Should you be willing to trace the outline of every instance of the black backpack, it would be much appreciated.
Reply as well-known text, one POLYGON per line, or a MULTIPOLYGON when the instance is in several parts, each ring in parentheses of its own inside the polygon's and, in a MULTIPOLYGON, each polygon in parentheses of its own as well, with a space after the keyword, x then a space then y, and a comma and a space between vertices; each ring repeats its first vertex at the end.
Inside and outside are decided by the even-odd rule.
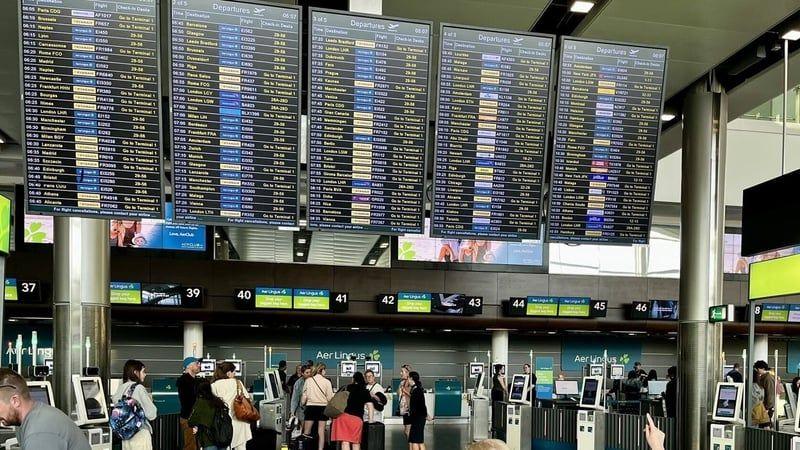
POLYGON ((229 447, 232 441, 233 431, 232 420, 229 411, 230 410, 226 407, 215 409, 212 428, 209 431, 209 436, 216 446, 222 448, 229 447))

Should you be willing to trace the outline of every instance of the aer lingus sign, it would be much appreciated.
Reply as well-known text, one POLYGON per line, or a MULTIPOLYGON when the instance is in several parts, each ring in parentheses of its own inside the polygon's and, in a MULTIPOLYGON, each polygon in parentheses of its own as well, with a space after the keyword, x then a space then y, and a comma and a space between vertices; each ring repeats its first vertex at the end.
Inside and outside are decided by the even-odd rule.
POLYGON ((394 368, 394 341, 392 335, 383 333, 343 333, 327 332, 325 333, 309 333, 302 338, 301 347, 301 361, 313 360, 317 362, 322 362, 331 367, 335 367, 341 360, 350 360, 352 356, 361 364, 368 359, 382 362, 383 368, 390 370, 394 368))
POLYGON ((627 369, 632 369, 634 362, 641 361, 642 353, 641 343, 638 339, 618 338, 612 338, 597 336, 586 337, 581 335, 572 337, 565 337, 562 344, 561 363, 561 370, 568 371, 580 371, 588 364, 602 364, 604 351, 607 351, 608 359, 608 364, 624 364, 627 369))

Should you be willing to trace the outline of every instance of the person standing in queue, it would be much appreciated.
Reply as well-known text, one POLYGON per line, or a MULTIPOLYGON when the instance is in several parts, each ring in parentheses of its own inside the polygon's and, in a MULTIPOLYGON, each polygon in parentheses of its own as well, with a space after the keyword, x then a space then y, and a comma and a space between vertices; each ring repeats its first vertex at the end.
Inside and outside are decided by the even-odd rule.
POLYGON ((90 444, 82 431, 68 416, 58 409, 34 400, 31 396, 25 380, 15 372, 6 368, 0 368, 0 423, 4 426, 17 426, 17 440, 22 450, 91 450, 90 444))
POLYGON ((302 377, 303 368, 304 366, 298 364, 295 369, 295 373, 292 374, 288 379, 286 383, 289 390, 286 392, 290 398, 293 393, 294 386, 296 381, 302 377))
POLYGON ((284 392, 288 392, 289 388, 287 384, 287 362, 284 360, 279 361, 278 373, 280 380, 282 389, 284 392))
POLYGON ((418 372, 411 371, 409 375, 409 382, 411 390, 410 394, 409 415, 411 423, 408 438, 409 450, 426 450, 424 439, 424 432, 426 421, 430 419, 425 401, 425 391, 418 372))
POLYGON ((369 369, 364 372, 366 384, 366 389, 370 396, 370 400, 365 406, 364 414, 363 418, 365 422, 371 423, 378 422, 383 422, 383 409, 377 410, 375 404, 385 405, 386 398, 384 394, 385 392, 384 388, 379 384, 373 371, 369 369), (377 394, 381 394, 381 399, 377 394))
POLYGON ((141 361, 135 360, 129 360, 124 364, 123 371, 123 382, 112 396, 112 402, 116 403, 124 396, 134 399, 142 409, 147 420, 133 437, 122 441, 122 450, 152 450, 152 427, 150 422, 156 418, 157 414, 157 409, 153 402, 152 398, 142 383, 143 383, 146 377, 146 367, 141 361))
POLYGON ((666 390, 664 396, 666 407, 666 414, 668 418, 676 418, 677 414, 677 393, 678 387, 677 366, 672 366, 668 368, 667 374, 668 382, 666 386, 666 390))
POLYGON ((249 399, 251 396, 244 387, 240 380, 235 377, 236 367, 233 363, 227 362, 218 363, 214 376, 214 381, 211 386, 213 394, 224 402, 228 408, 231 416, 233 428, 233 437, 230 446, 231 450, 245 450, 247 443, 253 438, 250 423, 237 419, 234 412, 234 403, 236 398, 240 393, 249 399))
POLYGON ((198 381, 196 377, 200 370, 199 359, 194 357, 188 357, 183 360, 183 366, 184 372, 177 380, 177 386, 180 405, 180 417, 179 422, 183 443, 183 450, 197 450, 195 437, 192 428, 188 424, 188 419, 191 414, 198 395, 198 381))
POLYGON ((292 387, 292 393, 290 401, 290 417, 294 417, 301 428, 304 421, 305 414, 304 413, 304 406, 301 402, 301 398, 303 393, 305 382, 311 377, 312 371, 312 366, 301 366, 301 377, 297 379, 292 387))
POLYGON ((505 366, 502 364, 494 364, 494 374, 492 380, 491 397, 493 408, 496 403, 506 401, 508 392, 505 374, 505 366))
POLYGON ((409 380, 409 376, 412 370, 410 365, 405 364, 401 366, 400 374, 401 380, 399 386, 399 396, 400 394, 399 405, 400 415, 403 417, 404 433, 407 439, 410 432, 411 421, 409 413, 410 405, 411 384, 409 380))
POLYGON ((741 372, 741 367, 739 363, 735 363, 731 371, 726 374, 726 379, 730 380, 730 382, 739 383, 743 383, 743 376, 741 372))
POLYGON ((324 410, 330 400, 333 398, 334 394, 331 383, 326 377, 326 364, 320 363, 315 368, 313 375, 304 384, 301 402, 305 407, 305 414, 302 438, 308 440, 312 439, 311 433, 313 424, 317 422, 318 442, 318 450, 323 450, 325 445, 325 435, 326 423, 328 419, 324 414, 324 410))
POLYGON ((764 360, 759 360, 754 365, 755 372, 758 376, 754 379, 764 392, 763 397, 763 406, 770 420, 769 422, 762 423, 762 427, 766 428, 771 427, 771 422, 775 412, 776 398, 776 382, 775 378, 771 372, 768 364, 764 360))
POLYGON ((530 404, 534 405, 536 401, 536 391, 537 379, 536 375, 532 371, 531 365, 526 362, 523 366, 523 373, 529 376, 529 384, 528 395, 527 399, 530 404))
POLYGON ((331 440, 337 442, 341 442, 341 450, 360 450, 363 427, 363 418, 364 408, 371 398, 367 390, 364 375, 360 372, 356 372, 353 376, 352 383, 345 388, 349 393, 346 406, 344 412, 333 420, 331 430, 331 440))
POLYGON ((214 419, 215 415, 219 412, 229 413, 227 406, 223 400, 213 394, 211 383, 206 380, 202 380, 198 384, 196 401, 187 421, 201 450, 221 450, 220 443, 215 441, 214 437, 219 433, 215 428, 216 424, 214 419))

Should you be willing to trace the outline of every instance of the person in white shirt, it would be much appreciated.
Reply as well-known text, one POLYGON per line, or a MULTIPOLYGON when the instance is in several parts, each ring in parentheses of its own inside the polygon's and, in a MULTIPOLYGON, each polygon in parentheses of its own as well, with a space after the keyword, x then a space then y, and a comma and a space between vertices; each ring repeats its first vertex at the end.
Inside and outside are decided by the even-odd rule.
POLYGON ((372 400, 365 405, 364 421, 369 423, 378 422, 383 422, 383 411, 375 408, 375 402, 383 403, 377 396, 377 394, 385 394, 385 389, 377 382, 375 374, 372 370, 366 370, 364 374, 366 381, 366 388, 370 395, 372 400))
POLYGON ((119 385, 114 395, 112 395, 112 401, 116 403, 125 395, 130 395, 144 411, 147 420, 133 437, 127 440, 122 441, 122 450, 153 450, 152 435, 153 430, 150 421, 155 419, 157 415, 157 409, 154 404, 151 396, 142 384, 146 377, 146 367, 141 361, 135 360, 127 360, 123 369, 123 383, 119 385))
POLYGON ((230 446, 231 450, 245 450, 248 441, 253 438, 250 423, 242 421, 236 418, 234 411, 234 404, 236 397, 241 393, 245 398, 251 399, 250 395, 244 387, 240 380, 235 377, 236 368, 234 364, 229 362, 223 362, 218 364, 214 376, 214 381, 211 387, 213 394, 223 400, 228 407, 231 416, 233 428, 233 437, 230 446))

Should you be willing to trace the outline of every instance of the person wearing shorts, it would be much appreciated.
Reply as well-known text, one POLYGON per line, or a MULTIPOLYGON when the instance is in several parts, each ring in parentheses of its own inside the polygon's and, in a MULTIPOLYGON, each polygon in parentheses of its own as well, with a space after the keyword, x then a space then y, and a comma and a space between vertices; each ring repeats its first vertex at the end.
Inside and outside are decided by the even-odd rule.
POLYGON ((328 403, 334 395, 331 383, 325 376, 326 372, 326 365, 321 363, 314 367, 313 375, 304 383, 301 403, 306 406, 304 411, 305 415, 303 425, 303 438, 307 439, 311 439, 311 434, 312 428, 315 422, 317 423, 318 437, 318 450, 323 450, 325 443, 325 435, 326 423, 328 419, 324 414, 324 410, 328 403))
POLYGON ((399 387, 399 393, 400 397, 399 402, 399 412, 403 419, 404 431, 405 436, 408 438, 410 429, 411 421, 409 414, 409 409, 411 385, 409 383, 409 375, 411 371, 411 366, 405 363, 401 368, 400 373, 401 381, 399 387))

